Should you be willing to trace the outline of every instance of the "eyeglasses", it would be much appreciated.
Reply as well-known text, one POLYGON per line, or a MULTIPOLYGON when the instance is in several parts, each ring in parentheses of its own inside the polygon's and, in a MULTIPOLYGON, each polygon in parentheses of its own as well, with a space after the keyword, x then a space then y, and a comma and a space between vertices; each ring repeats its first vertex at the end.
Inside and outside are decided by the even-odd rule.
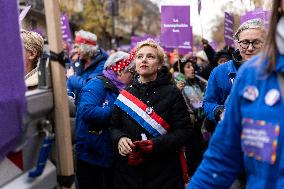
POLYGON ((258 49, 262 47, 263 41, 256 39, 252 41, 246 40, 238 41, 238 45, 239 44, 241 48, 245 49, 249 48, 250 44, 252 44, 252 46, 254 49, 258 49))

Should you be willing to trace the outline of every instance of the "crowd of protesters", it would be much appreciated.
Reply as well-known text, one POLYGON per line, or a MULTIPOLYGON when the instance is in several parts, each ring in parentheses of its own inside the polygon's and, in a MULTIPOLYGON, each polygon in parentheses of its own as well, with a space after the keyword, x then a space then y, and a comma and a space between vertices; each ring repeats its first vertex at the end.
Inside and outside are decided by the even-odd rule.
MULTIPOLYGON (((266 30, 262 20, 257 19, 249 20, 240 25, 234 36, 235 48, 227 46, 216 52, 205 39, 202 39, 202 50, 176 59, 171 65, 165 62, 167 56, 159 43, 151 39, 139 42, 130 52, 114 51, 108 53, 97 45, 97 36, 93 33, 82 30, 76 32, 74 44, 69 53, 69 62, 66 72, 67 93, 74 102, 76 122, 75 123, 76 181, 78 189, 95 188, 107 189, 116 188, 166 189, 199 188, 284 188, 282 151, 283 147, 283 110, 284 36, 283 31, 284 19, 283 15, 284 1, 274 0, 269 30, 266 30)), ((21 34, 25 49, 26 73, 26 82, 31 83, 31 78, 37 70, 37 61, 42 54, 43 38, 36 33, 23 30, 21 34)), ((37 81, 27 86, 36 86, 37 81)))

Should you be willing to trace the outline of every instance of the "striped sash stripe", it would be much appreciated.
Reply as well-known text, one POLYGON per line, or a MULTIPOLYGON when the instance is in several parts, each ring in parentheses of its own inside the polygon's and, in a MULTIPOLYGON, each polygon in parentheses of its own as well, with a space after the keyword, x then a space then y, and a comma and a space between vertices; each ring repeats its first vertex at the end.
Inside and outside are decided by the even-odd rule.
POLYGON ((128 114, 135 120, 145 129, 155 137, 165 134, 170 130, 170 127, 163 118, 162 118, 155 112, 151 108, 151 112, 146 113, 149 108, 146 104, 141 101, 136 97, 130 93, 125 90, 122 90, 115 103, 115 104, 128 114))

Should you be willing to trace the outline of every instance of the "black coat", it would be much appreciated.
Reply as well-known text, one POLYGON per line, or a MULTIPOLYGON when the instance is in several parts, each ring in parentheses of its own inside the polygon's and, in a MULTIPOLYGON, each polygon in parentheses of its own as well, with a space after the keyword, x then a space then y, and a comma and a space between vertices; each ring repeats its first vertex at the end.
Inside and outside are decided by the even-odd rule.
POLYGON ((115 106, 111 121, 111 126, 110 130, 115 147, 117 149, 119 139, 124 136, 129 137, 133 142, 141 139, 141 133, 145 133, 148 139, 152 139, 154 144, 154 152, 146 156, 146 161, 140 165, 136 166, 130 166, 127 162, 127 157, 122 156, 117 152, 117 158, 115 166, 114 181, 114 188, 119 189, 184 189, 184 185, 180 160, 180 149, 190 138, 192 134, 192 127, 190 124, 190 117, 184 100, 180 92, 170 81, 170 74, 161 71, 155 81, 144 84, 139 83, 138 78, 135 79, 133 84, 126 89, 129 92, 149 106, 169 124, 171 128, 170 132, 164 135, 155 138, 143 128, 138 123, 122 110, 119 107, 115 106))

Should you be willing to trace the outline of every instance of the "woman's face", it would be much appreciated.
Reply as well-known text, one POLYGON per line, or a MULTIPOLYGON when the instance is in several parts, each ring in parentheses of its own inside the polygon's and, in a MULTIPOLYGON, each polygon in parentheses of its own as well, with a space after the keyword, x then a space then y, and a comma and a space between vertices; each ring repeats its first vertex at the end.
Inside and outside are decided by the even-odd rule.
POLYGON ((190 63, 186 63, 184 67, 184 73, 186 77, 186 78, 191 79, 193 79, 195 76, 195 71, 193 65, 192 67, 192 63, 188 62, 190 63))
POLYGON ((30 72, 34 67, 37 62, 36 56, 37 58, 37 52, 35 51, 30 51, 24 48, 24 59, 26 67, 26 74, 30 72))
POLYGON ((161 66, 161 64, 160 64, 157 52, 157 49, 154 48, 149 46, 145 46, 143 47, 137 51, 135 59, 136 63, 136 71, 140 76, 141 77, 146 79, 147 80, 152 80, 156 78, 158 70, 161 66))
POLYGON ((242 57, 245 61, 249 60, 251 57, 259 53, 260 52, 263 45, 265 39, 265 35, 263 31, 259 29, 247 29, 243 31, 242 31, 239 36, 239 40, 237 44, 237 46, 240 51, 240 53, 242 57))

